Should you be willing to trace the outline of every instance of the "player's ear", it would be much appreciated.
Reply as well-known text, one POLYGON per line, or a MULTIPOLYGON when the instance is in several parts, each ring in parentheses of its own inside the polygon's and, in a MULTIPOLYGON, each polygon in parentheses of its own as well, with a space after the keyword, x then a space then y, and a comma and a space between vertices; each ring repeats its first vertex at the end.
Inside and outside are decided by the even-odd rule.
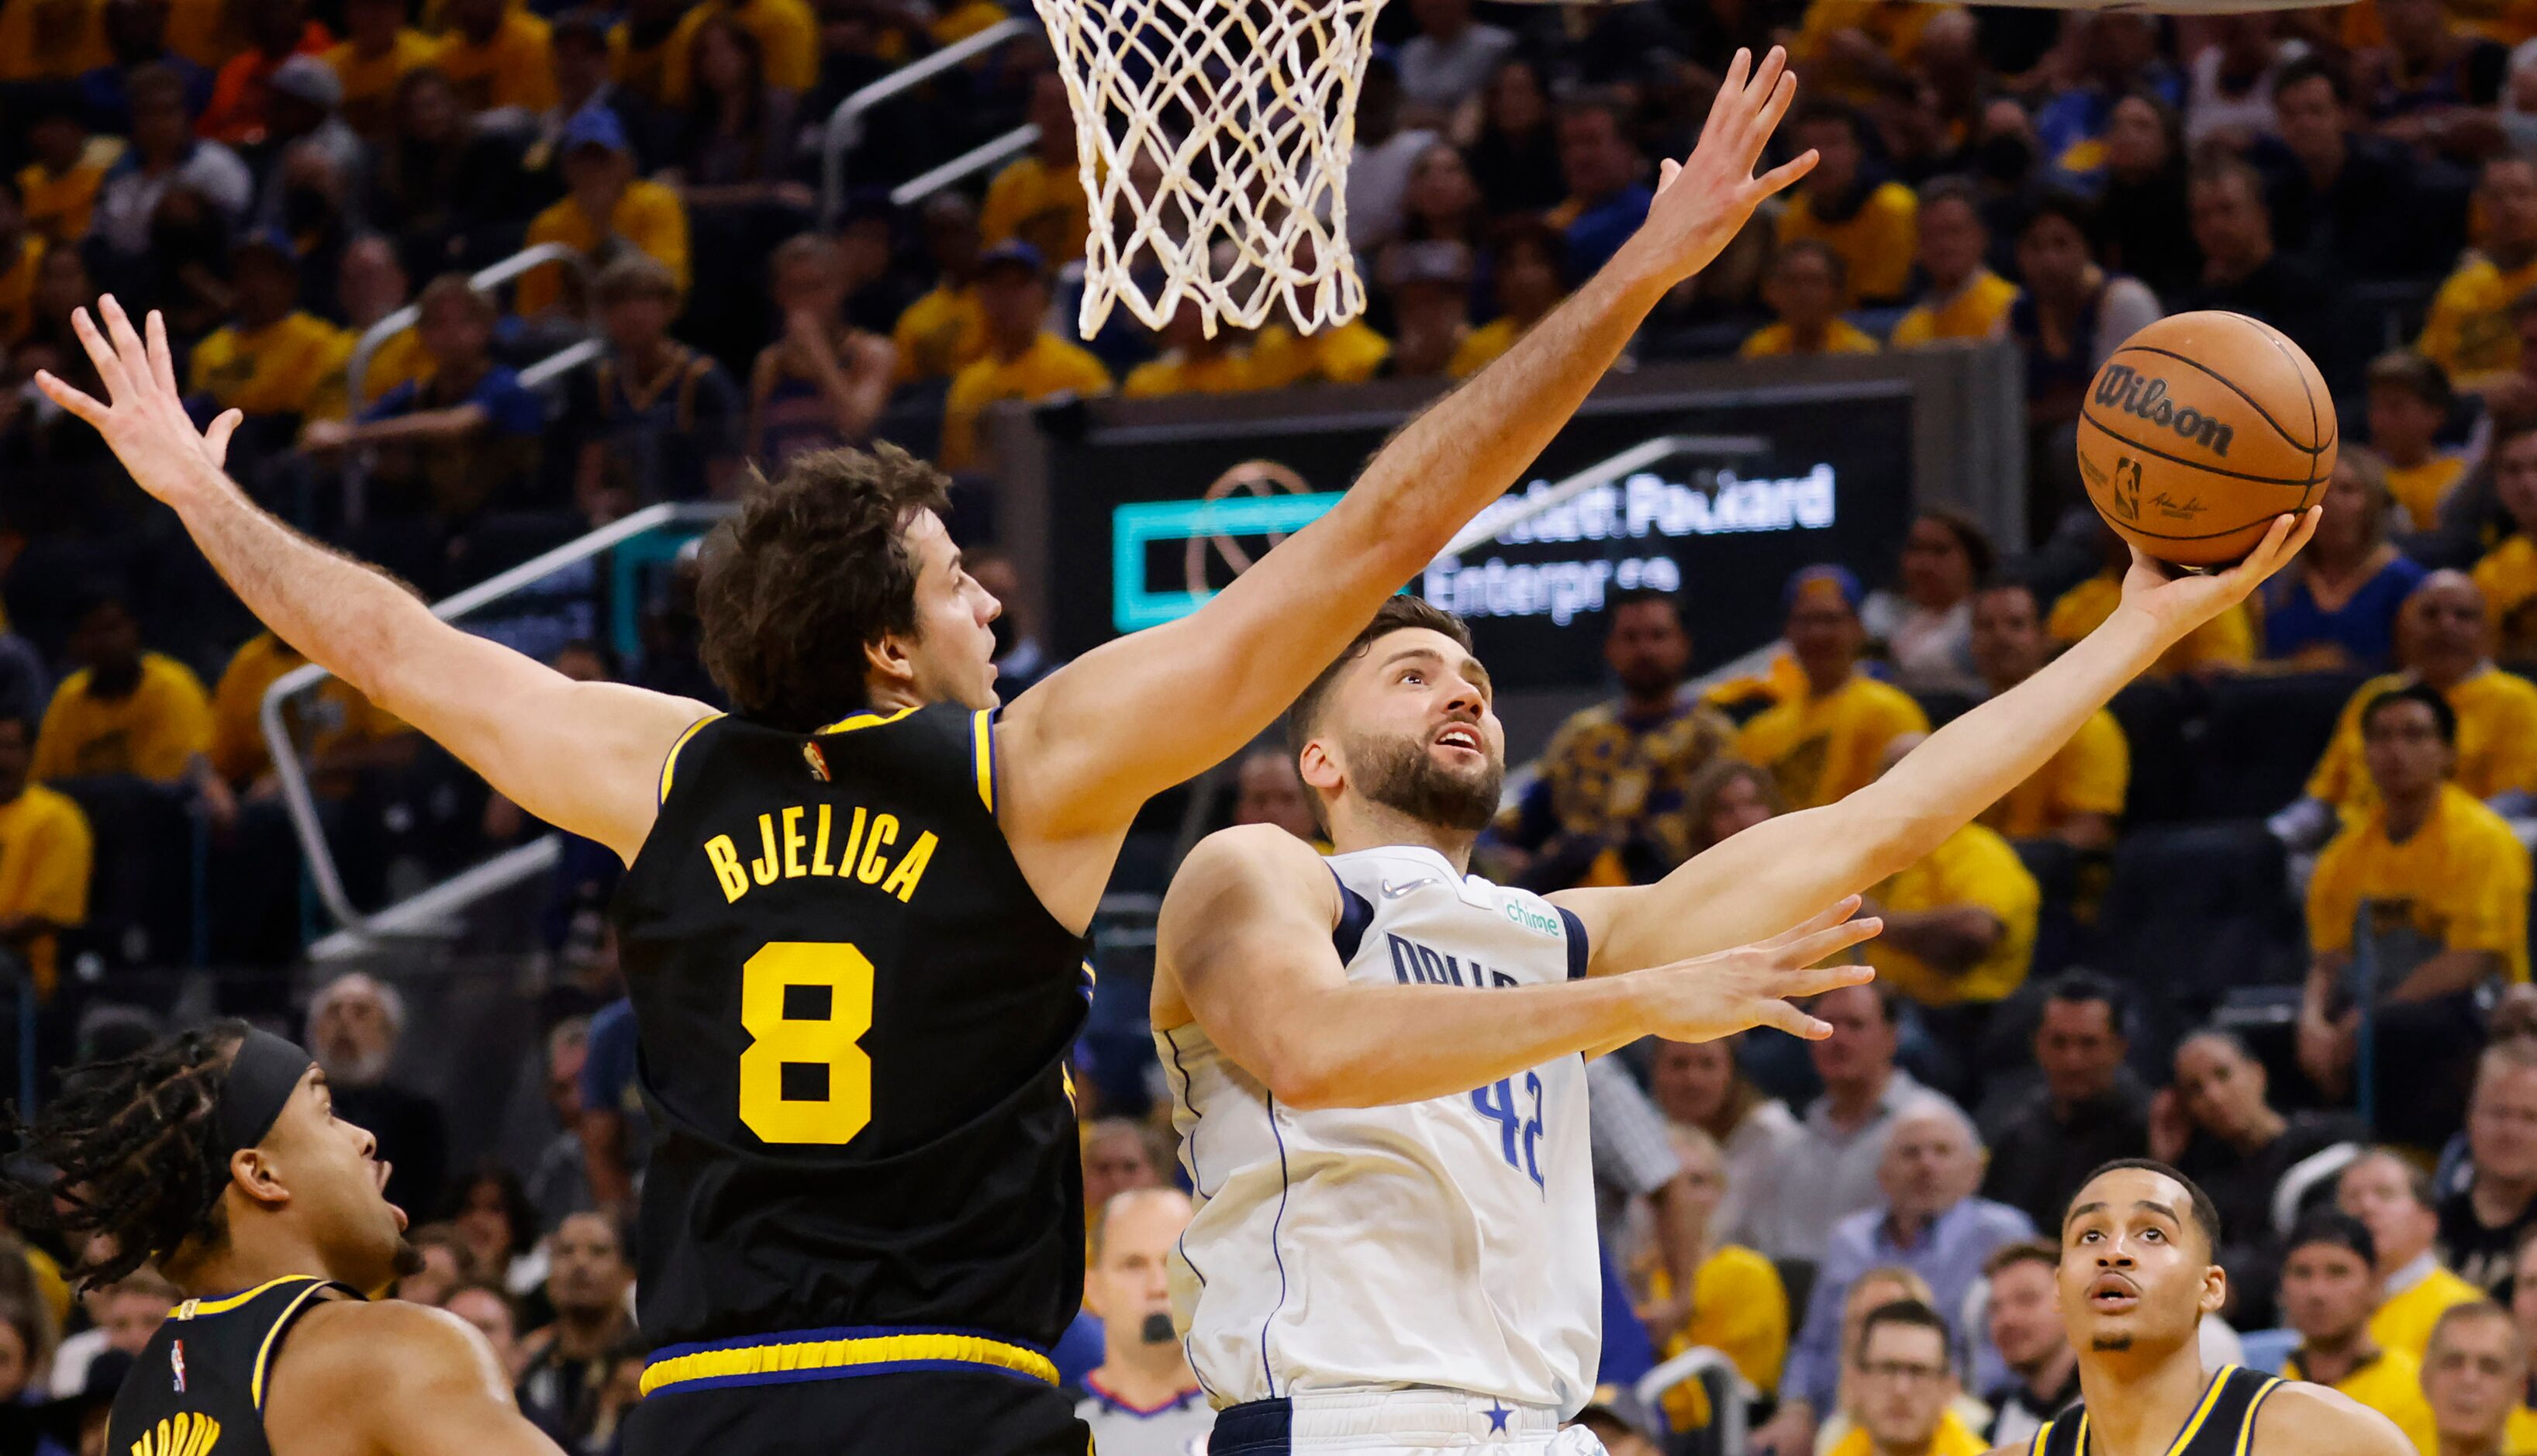
POLYGON ((246 1198, 269 1209, 278 1210, 291 1200, 290 1191, 283 1184, 271 1155, 260 1147, 249 1147, 233 1152, 229 1162, 230 1183, 246 1198))
POLYGON ((884 682, 902 686, 912 683, 915 673, 910 642, 895 633, 884 634, 865 644, 863 651, 866 663, 867 683, 884 682))
POLYGON ((2226 1270, 2214 1261, 2206 1267, 2198 1306, 2202 1314, 2207 1316, 2218 1313, 2226 1302, 2228 1290, 2226 1270))
POLYGON ((1343 768, 1330 744, 1321 738, 1314 738, 1307 742, 1298 756, 1298 770, 1304 784, 1317 791, 1334 791, 1342 786, 1344 779, 1343 768))

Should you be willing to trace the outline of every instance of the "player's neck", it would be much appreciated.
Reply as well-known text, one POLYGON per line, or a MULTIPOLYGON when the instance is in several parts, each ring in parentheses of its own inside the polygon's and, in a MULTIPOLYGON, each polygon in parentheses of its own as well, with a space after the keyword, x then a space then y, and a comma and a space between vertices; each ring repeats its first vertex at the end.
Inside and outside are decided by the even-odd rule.
POLYGON ((2082 1394, 2097 1456, 2157 1456, 2167 1450, 2196 1409, 2207 1388, 2209 1377, 2202 1364, 2197 1339, 2189 1338, 2166 1353, 2145 1353, 2137 1350, 2085 1352, 2079 1359, 2082 1394))
POLYGON ((234 1232, 220 1247, 197 1260, 163 1270, 189 1298, 216 1298, 247 1291, 283 1278, 338 1279, 314 1243, 280 1230, 257 1230, 243 1237, 234 1232))
POLYGON ((1405 846, 1430 848, 1443 855, 1459 873, 1467 873, 1475 832, 1442 828, 1385 805, 1351 797, 1332 805, 1331 836, 1334 853, 1343 854, 1405 846))
POLYGON ((1177 1340, 1148 1344, 1132 1339, 1112 1345, 1105 1353, 1105 1362, 1090 1375, 1111 1399, 1146 1412, 1172 1402, 1198 1384, 1177 1340))

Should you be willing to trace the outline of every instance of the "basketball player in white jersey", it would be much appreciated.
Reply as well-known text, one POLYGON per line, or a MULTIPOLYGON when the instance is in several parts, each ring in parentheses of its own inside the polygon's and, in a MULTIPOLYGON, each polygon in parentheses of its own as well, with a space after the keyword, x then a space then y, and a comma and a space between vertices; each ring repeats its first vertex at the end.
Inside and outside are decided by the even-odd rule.
POLYGON ((1162 910, 1151 1018, 1199 1208, 1174 1259, 1174 1306, 1194 1371, 1218 1407, 1215 1456, 1268 1456, 1289 1451, 1530 1453, 1597 1450, 1591 1432, 1558 1430, 1593 1392, 1601 1330, 1583 1059, 1650 1034, 1701 1041, 1761 1024, 1815 1039, 1831 1030, 1789 1001, 1868 979, 1862 967, 1804 968, 1874 933, 1850 897, 1910 864, 2042 765, 2114 692, 2194 628, 2238 603, 2313 533, 2313 514, 2280 520, 2247 561, 2224 574, 2176 579, 2138 563, 2110 621, 2052 665, 1936 733, 1879 781, 1836 804, 1772 820, 1738 834, 1647 888, 1569 890, 1545 899, 1465 876, 1470 847, 1498 803, 1505 744, 1486 677, 1460 620, 1416 599, 1396 598, 1289 712, 1289 735, 1335 847, 1327 860, 1282 829, 1246 825, 1207 838, 1181 867, 1162 910))

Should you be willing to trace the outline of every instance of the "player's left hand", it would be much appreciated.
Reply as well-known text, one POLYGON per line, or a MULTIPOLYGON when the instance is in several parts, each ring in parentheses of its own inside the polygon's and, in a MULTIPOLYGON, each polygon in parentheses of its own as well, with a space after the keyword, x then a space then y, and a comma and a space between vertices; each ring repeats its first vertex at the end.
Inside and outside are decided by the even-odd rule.
POLYGON ((1810 151, 1757 177, 1753 173, 1773 134, 1791 103, 1796 86, 1784 49, 1776 46, 1756 65, 1749 50, 1738 50, 1726 72, 1693 153, 1686 161, 1664 160, 1648 218, 1629 243, 1629 252, 1662 274, 1667 286, 1706 268, 1736 235, 1762 202, 1794 183, 1815 165, 1816 154, 1810 151))
POLYGON ((119 302, 110 294, 100 297, 96 318, 85 308, 74 310, 73 325, 108 396, 102 403, 45 370, 34 375, 37 387, 58 406, 98 429, 136 482, 155 498, 179 507, 187 496, 223 482, 222 471, 229 438, 244 418, 238 410, 225 411, 207 430, 197 431, 184 406, 161 314, 154 309, 147 317, 148 342, 135 329, 119 302))
POLYGON ((2150 615, 2171 641, 2178 640, 2244 601, 2260 584, 2287 564, 2310 540, 2321 519, 2322 507, 2311 507, 2303 513, 2280 515, 2255 548, 2239 564, 2218 572, 2180 573, 2134 549, 2132 564, 2121 586, 2121 609, 2150 615))

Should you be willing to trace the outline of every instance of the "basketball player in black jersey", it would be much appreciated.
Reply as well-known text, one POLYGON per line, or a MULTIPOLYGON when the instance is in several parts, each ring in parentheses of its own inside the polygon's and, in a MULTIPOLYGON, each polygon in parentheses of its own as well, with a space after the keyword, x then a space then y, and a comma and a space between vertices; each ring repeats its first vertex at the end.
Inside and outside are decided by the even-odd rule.
POLYGON ((638 1238, 640 1320, 654 1353, 625 1441, 629 1453, 1081 1454, 1086 1440, 1045 1356, 1079 1304, 1084 1221, 1065 1057, 1084 1016, 1083 936, 1135 813, 1145 799, 1231 755, 1268 727, 1388 598, 1523 475, 1665 292, 1715 257, 1762 202, 1809 169, 1812 153, 1756 177, 1754 169, 1795 88, 1777 50, 1756 67, 1739 52, 1689 159, 1665 164, 1648 219, 1607 265, 1501 358, 1395 436, 1341 501, 1188 617, 1090 652, 997 712, 990 597, 966 572, 941 519, 943 478, 891 448, 808 456, 753 489, 708 550, 698 597, 704 656, 734 712, 618 684, 573 682, 511 650, 441 623, 392 580, 302 538, 256 506, 221 470, 234 412, 198 432, 185 414, 160 320, 137 327, 111 298, 74 320, 110 404, 41 374, 47 397, 99 429, 141 487, 171 507, 217 570, 279 637, 448 748, 534 815, 615 849, 630 866, 615 907, 654 1135, 638 1238))
POLYGON ((2416 1448, 2386 1418, 2324 1386, 2281 1379, 2234 1365, 2206 1373, 2199 1349, 2199 1322, 2226 1300, 2226 1273, 2213 1261, 2222 1231, 2209 1197, 2178 1171, 2150 1160, 2118 1160, 2097 1169, 2074 1197, 2062 1224, 2058 1289, 2061 1311, 2078 1364, 2083 1402, 2047 1424, 2024 1445, 1998 1448, 1989 1456, 2410 1456, 2416 1448))
POLYGON ((21 1228, 55 1233, 82 1254, 71 1273, 93 1288, 153 1262, 187 1295, 142 1352, 111 1409, 105 1449, 138 1456, 558 1456, 557 1448, 517 1411, 506 1376, 481 1334, 459 1318, 422 1305, 366 1298, 422 1264, 402 1235, 406 1218, 382 1194, 388 1172, 368 1132, 334 1115, 329 1088, 305 1049, 233 1021, 164 1039, 131 1057, 75 1073, 23 1141, 21 1169, 6 1185, 11 1216, 21 1228))

